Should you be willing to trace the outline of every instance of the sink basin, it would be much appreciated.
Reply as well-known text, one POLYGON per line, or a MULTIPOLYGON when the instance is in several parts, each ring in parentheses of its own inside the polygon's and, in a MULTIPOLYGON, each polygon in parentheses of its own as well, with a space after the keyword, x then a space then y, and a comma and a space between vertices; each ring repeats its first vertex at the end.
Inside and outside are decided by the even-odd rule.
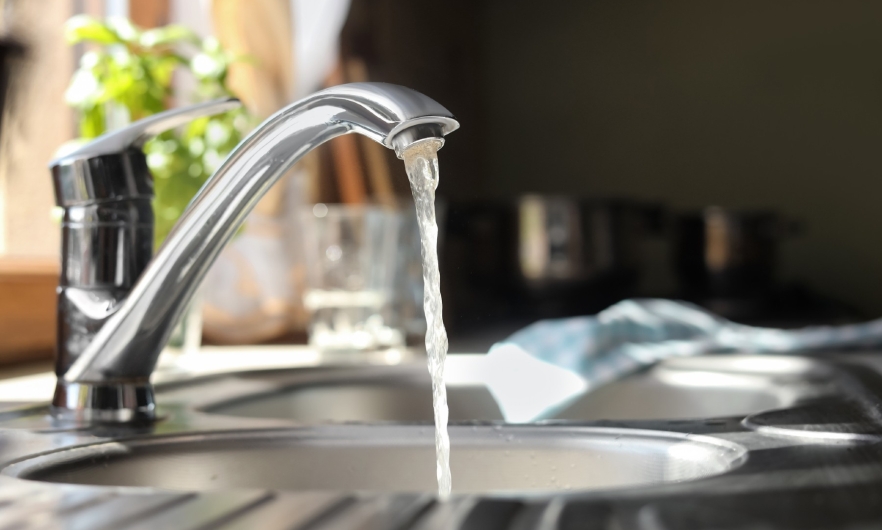
MULTIPOLYGON (((651 369, 603 386, 582 396, 554 416, 558 419, 579 420, 601 420, 691 419, 745 415, 791 405, 804 394, 785 378, 807 368, 779 358, 750 356, 748 363, 740 356, 666 360, 651 369)), ((311 373, 307 379, 295 371, 241 374, 228 378, 223 384, 236 380, 245 389, 237 394, 231 386, 219 399, 203 404, 202 410, 225 415, 258 418, 288 419, 303 423, 352 422, 432 422, 431 383, 424 364, 413 364, 395 367, 370 367, 359 370, 328 370, 311 373)), ((482 356, 452 356, 448 359, 447 382, 451 421, 503 419, 499 406, 482 380, 482 356)))
MULTIPOLYGON (((102 443, 49 453, 10 465, 2 473, 38 481, 111 486, 136 486, 188 491, 252 488, 298 491, 436 492, 432 427, 393 425, 337 425, 318 427, 142 438, 102 443)), ((453 426, 450 431, 452 444, 451 458, 455 493, 545 492, 623 488, 697 479, 726 472, 744 461, 745 450, 736 444, 706 437, 651 431, 558 426, 453 426)))
MULTIPOLYGON (((426 375, 425 381, 415 381, 411 378, 403 378, 398 374, 372 381, 338 380, 331 373, 326 383, 291 387, 280 391, 227 402, 209 407, 208 411, 227 415, 258 418, 290 419, 306 423, 339 422, 432 422, 433 418, 431 384, 426 375)), ((495 400, 486 387, 475 384, 448 384, 449 421, 486 420, 502 420, 503 416, 495 400)))

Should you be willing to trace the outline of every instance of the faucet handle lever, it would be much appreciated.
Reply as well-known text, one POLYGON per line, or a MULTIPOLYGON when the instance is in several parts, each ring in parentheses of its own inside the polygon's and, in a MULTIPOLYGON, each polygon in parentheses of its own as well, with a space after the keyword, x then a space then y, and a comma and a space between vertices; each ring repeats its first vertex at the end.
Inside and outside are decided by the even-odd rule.
POLYGON ((236 98, 224 98, 195 105, 169 110, 135 122, 121 129, 110 132, 51 161, 50 166, 54 182, 57 204, 63 207, 80 206, 109 201, 149 198, 153 196, 152 179, 141 147, 152 137, 196 118, 219 113, 236 108, 241 104, 236 98))
POLYGON ((139 149, 152 137, 197 118, 221 113, 238 107, 242 104, 237 98, 227 97, 189 106, 168 110, 140 120, 120 129, 107 133, 88 143, 50 162, 50 166, 54 167, 73 160, 91 158, 120 153, 133 147, 139 149))

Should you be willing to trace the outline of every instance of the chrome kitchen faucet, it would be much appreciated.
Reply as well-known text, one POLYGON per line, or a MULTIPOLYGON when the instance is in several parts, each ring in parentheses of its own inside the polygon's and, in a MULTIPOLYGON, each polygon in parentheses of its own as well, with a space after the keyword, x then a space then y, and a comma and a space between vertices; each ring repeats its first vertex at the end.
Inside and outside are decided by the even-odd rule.
POLYGON ((103 136, 69 154, 50 162, 58 205, 64 209, 61 277, 58 292, 58 339, 56 359, 57 383, 51 409, 58 418, 100 422, 149 421, 155 419, 155 398, 149 378, 173 328, 208 269, 262 196, 305 154, 330 139, 353 132, 362 134, 399 153, 413 142, 431 137, 442 138, 460 126, 447 109, 420 93, 401 86, 378 83, 355 83, 326 89, 286 107, 262 123, 237 146, 192 201, 152 260, 153 226, 152 181, 141 147, 148 138, 192 119, 229 110, 239 105, 236 99, 221 100, 158 114, 103 136))

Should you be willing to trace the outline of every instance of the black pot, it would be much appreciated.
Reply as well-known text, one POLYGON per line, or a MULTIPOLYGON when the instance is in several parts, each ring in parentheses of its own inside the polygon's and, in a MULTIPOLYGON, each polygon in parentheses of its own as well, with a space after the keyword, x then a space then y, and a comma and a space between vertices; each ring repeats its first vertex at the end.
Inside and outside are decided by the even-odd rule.
POLYGON ((447 229, 446 266, 442 273, 449 287, 445 292, 445 306, 451 300, 451 319, 471 322, 476 314, 482 321, 490 315, 497 318, 520 317, 531 319, 591 313, 632 294, 636 281, 639 262, 638 244, 646 234, 660 229, 661 208, 623 200, 584 200, 561 196, 527 195, 512 201, 487 201, 479 203, 451 204, 447 229))
POLYGON ((676 222, 675 267, 683 296, 692 299, 719 298, 757 298, 765 296, 773 290, 778 244, 784 239, 798 233, 801 229, 798 223, 783 219, 775 213, 762 211, 740 212, 711 206, 702 212, 680 215, 676 222))

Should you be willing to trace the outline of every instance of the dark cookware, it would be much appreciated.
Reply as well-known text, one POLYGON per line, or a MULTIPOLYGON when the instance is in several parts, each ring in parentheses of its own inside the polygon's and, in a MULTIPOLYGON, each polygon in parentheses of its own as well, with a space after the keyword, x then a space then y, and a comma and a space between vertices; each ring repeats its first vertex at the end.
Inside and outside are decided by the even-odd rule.
POLYGON ((492 315, 497 318, 511 317, 539 318, 588 313, 630 295, 636 280, 639 262, 639 241, 648 233, 659 230, 661 211, 659 207, 623 200, 587 200, 563 196, 527 195, 508 201, 491 201, 451 204, 447 228, 446 267, 443 271, 448 284, 445 294, 445 306, 450 299, 450 319, 464 321, 485 320, 492 315))
POLYGON ((748 298, 765 296, 773 287, 778 244, 784 239, 798 233, 802 229, 798 223, 784 219, 773 212, 761 211, 735 211, 717 207, 709 207, 701 212, 679 215, 676 224, 675 268, 684 297, 693 299, 716 298, 748 298))

